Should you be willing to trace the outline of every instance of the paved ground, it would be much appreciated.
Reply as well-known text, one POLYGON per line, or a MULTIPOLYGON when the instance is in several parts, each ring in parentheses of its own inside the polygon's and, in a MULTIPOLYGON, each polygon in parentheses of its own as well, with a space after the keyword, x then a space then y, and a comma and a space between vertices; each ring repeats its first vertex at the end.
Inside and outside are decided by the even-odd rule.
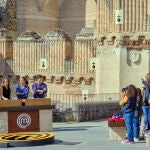
POLYGON ((11 148, 8 149, 12 150, 59 150, 121 150, 134 150, 132 149, 141 150, 149 150, 150 148, 146 146, 145 142, 144 141, 137 143, 136 143, 129 145, 124 145, 119 141, 110 141, 109 138, 109 132, 106 121, 96 121, 94 122, 74 123, 67 123, 69 124, 63 123, 55 123, 54 126, 54 133, 56 134, 55 139, 56 139, 56 143, 53 145, 48 145, 35 147, 11 148))

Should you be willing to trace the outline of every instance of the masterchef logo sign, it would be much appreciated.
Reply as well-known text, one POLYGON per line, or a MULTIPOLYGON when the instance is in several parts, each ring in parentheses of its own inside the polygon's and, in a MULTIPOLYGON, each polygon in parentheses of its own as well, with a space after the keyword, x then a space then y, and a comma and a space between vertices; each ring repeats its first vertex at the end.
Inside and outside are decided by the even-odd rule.
POLYGON ((20 128, 25 129, 31 124, 31 119, 30 115, 26 114, 27 113, 24 113, 20 114, 17 118, 17 124, 20 128))

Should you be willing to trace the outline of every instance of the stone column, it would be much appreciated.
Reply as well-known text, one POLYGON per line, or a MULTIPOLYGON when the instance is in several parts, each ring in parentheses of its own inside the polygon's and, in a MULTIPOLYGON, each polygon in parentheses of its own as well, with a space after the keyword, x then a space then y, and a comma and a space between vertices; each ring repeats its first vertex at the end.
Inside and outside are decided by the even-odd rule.
POLYGON ((139 0, 136 0, 136 31, 138 32, 139 31, 140 21, 139 14, 140 16, 140 9, 139 0))
MULTIPOLYGON (((14 57, 16 54, 16 50, 15 52, 16 47, 16 43, 14 41, 13 43, 13 58, 16 58, 14 57)), ((13 63, 13 69, 12 67, 13 71, 13 73, 15 69, 15 65, 13 63)))
POLYGON ((100 18, 100 0, 97 0, 97 8, 96 6, 97 10, 97 15, 96 22, 97 28, 96 26, 97 30, 97 33, 101 32, 100 31, 100 25, 101 27, 100 18))
POLYGON ((106 33, 108 29, 107 26, 107 4, 106 0, 105 0, 104 7, 104 21, 105 19, 104 26, 104 32, 106 33))
POLYGON ((121 8, 123 11, 123 24, 121 26, 121 31, 125 31, 125 0, 122 0, 122 1, 121 5, 122 3, 121 8))
POLYGON ((129 0, 125 0, 125 31, 128 32, 129 30, 128 26, 129 22, 128 23, 129 18, 128 20, 129 16, 129 0))
POLYGON ((135 32, 136 30, 136 0, 133 0, 132 14, 133 15, 132 20, 132 31, 135 32))
MULTIPOLYGON (((38 56, 37 45, 37 43, 33 42, 32 43, 32 48, 35 54, 35 56, 38 56), (36 50, 35 51, 35 49, 36 49, 36 50)), ((34 72, 37 72, 38 68, 39 65, 37 64, 38 62, 37 63, 38 57, 34 57, 33 61, 34 59, 34 72)))
MULTIPOLYGON (((122 25, 118 24, 116 24, 116 32, 120 32, 121 28, 122 25)), ((116 10, 118 10, 120 9, 120 1, 116 0, 116 8, 115 6, 116 10)))
POLYGON ((104 13, 105 9, 105 6, 104 8, 105 4, 105 0, 101 0, 102 2, 101 3, 100 16, 101 20, 100 18, 101 29, 100 29, 102 34, 103 31, 104 33, 104 25, 105 23, 104 20, 105 22, 104 18, 105 14, 104 16, 105 11, 104 13))
POLYGON ((143 0, 139 0, 140 2, 140 31, 144 30, 143 29, 143 0))
MULTIPOLYGON (((147 7, 148 9, 147 4, 148 6, 147 1, 148 0, 144 0, 144 15, 143 13, 144 18, 143 21, 144 19, 143 24, 143 31, 147 31, 147 7)), ((149 7, 149 9, 150 9, 150 8, 149 7)))
POLYGON ((132 11, 132 1, 129 0, 128 6, 129 8, 128 15, 129 13, 129 20, 128 24, 129 26, 128 31, 131 32, 132 30, 132 20, 133 22, 132 18, 132 14, 133 16, 132 11))
POLYGON ((112 2, 113 4, 112 3, 113 7, 113 21, 112 28, 112 32, 115 32, 115 24, 116 26, 115 17, 115 11, 116 9, 115 8, 116 4, 115 6, 115 1, 112 2))

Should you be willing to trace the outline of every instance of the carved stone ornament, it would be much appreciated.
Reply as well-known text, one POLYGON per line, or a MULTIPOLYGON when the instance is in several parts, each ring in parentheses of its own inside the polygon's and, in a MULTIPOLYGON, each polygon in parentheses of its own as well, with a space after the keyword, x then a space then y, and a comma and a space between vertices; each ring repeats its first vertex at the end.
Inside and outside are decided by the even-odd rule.
POLYGON ((45 36, 44 39, 45 41, 54 40, 70 40, 70 39, 67 34, 63 31, 59 30, 53 30, 49 31, 45 36))
POLYGON ((62 82, 61 77, 57 77, 59 76, 55 77, 55 83, 57 84, 61 84, 62 82))
POLYGON ((8 30, 4 28, 0 28, 0 36, 3 37, 7 37, 8 35, 8 30))
POLYGON ((76 40, 92 40, 90 39, 94 40, 95 36, 94 38, 93 28, 82 28, 82 29, 79 34, 76 34, 76 40))
POLYGON ((73 79, 72 77, 66 77, 65 80, 66 85, 67 84, 71 84, 71 83, 73 79))
POLYGON ((41 38, 36 32, 32 31, 26 31, 28 32, 24 32, 19 36, 18 36, 16 40, 20 41, 18 40, 22 41, 26 40, 29 41, 27 40, 32 41, 33 41, 37 40, 41 38))
POLYGON ((85 85, 91 85, 92 81, 92 78, 86 78, 88 79, 84 79, 85 85))
POLYGON ((117 39, 116 40, 116 47, 123 46, 123 38, 119 38, 117 39))
POLYGON ((80 78, 76 77, 74 80, 74 84, 79 85, 81 84, 80 78))

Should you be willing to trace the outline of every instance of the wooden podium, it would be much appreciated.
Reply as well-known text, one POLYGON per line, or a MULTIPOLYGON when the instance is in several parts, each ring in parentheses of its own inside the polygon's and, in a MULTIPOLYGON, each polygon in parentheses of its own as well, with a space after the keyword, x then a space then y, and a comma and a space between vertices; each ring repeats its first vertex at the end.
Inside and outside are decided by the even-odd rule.
POLYGON ((52 110, 54 107, 55 106, 51 105, 51 100, 48 98, 44 99, 35 99, 11 100, 0 100, 0 134, 5 133, 24 132, 32 132, 36 131, 37 132, 41 131, 45 132, 48 131, 52 131, 52 110))

